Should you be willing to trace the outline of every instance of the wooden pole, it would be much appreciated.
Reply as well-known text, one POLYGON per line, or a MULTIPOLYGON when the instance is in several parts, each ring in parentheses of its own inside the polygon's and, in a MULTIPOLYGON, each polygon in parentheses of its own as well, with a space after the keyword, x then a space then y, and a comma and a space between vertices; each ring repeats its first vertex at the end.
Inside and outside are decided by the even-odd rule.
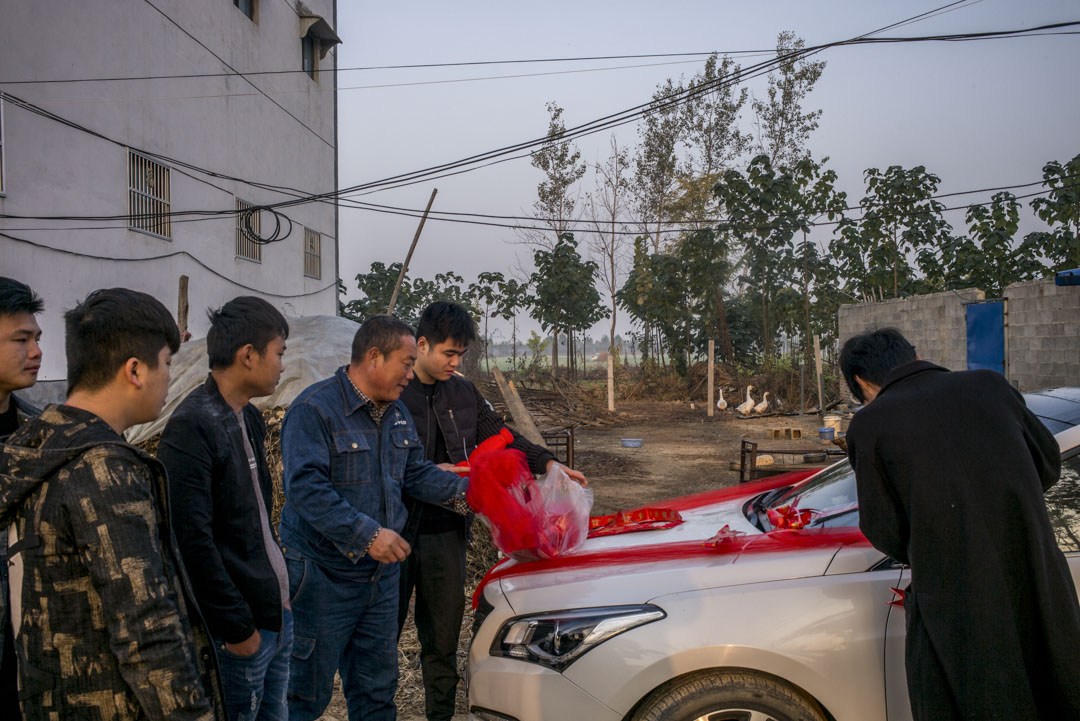
POLYGON ((510 382, 509 384, 497 365, 493 369, 493 375, 505 400, 513 418, 518 432, 531 442, 547 447, 544 440, 516 390, 510 382))
POLYGON ((424 226, 430 210, 437 193, 437 188, 434 188, 428 202, 416 231, 404 263, 401 269, 386 311, 387 315, 392 315, 399 292, 419 238, 424 226))
POLYGON ((824 425, 825 404, 823 392, 823 378, 822 380, 823 367, 819 337, 816 333, 814 336, 814 350, 817 379, 818 403, 818 407, 819 421, 824 425))
POLYGON ((715 387, 714 376, 714 364, 715 342, 713 339, 708 339, 708 374, 707 381, 708 391, 707 406, 708 404, 707 415, 710 417, 714 416, 715 409, 714 398, 715 387))
POLYGON ((189 277, 186 275, 180 275, 179 280, 177 318, 177 325, 182 342, 187 331, 189 308, 188 294, 189 282, 189 277))
POLYGON ((608 412, 615 412, 614 389, 614 360, 612 355, 609 351, 607 359, 608 404, 608 412))

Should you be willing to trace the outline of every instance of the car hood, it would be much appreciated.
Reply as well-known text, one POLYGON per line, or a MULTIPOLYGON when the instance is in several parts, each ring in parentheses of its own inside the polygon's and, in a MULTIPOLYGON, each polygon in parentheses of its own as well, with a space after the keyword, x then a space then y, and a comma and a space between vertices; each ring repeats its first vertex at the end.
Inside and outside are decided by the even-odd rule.
POLYGON ((684 591, 823 575, 839 549, 849 546, 868 545, 857 529, 776 530, 764 534, 747 520, 742 509, 746 501, 759 493, 796 482, 811 474, 798 474, 746 486, 654 504, 659 507, 677 508, 685 522, 673 528, 594 538, 588 540, 579 551, 565 557, 521 564, 509 559, 492 569, 476 593, 483 593, 487 585, 504 594, 516 613, 596 605, 642 603, 658 596, 684 591), (726 525, 728 532, 724 539, 711 541, 726 525))

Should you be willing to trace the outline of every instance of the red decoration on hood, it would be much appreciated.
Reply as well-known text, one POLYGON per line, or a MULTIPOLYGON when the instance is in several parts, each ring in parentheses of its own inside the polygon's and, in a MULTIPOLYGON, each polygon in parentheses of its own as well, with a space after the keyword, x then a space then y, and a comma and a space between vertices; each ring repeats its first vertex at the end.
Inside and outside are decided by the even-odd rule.
POLYGON ((731 529, 729 524, 725 524, 715 535, 704 541, 703 545, 708 546, 717 547, 726 542, 731 542, 742 536, 746 535, 746 532, 731 529))
POLYGON ((684 522, 679 512, 668 508, 642 507, 604 516, 592 516, 589 520, 589 538, 650 530, 655 530, 671 528, 679 525, 684 522))
POLYGON ((783 552, 853 545, 869 545, 862 533, 856 528, 817 528, 800 530, 775 530, 765 534, 746 535, 731 539, 715 546, 706 544, 701 540, 695 540, 632 546, 580 553, 561 557, 523 563, 505 559, 490 569, 473 594, 473 609, 477 608, 482 594, 487 584, 502 578, 585 568, 613 567, 634 564, 734 555, 738 557, 750 554, 783 552))

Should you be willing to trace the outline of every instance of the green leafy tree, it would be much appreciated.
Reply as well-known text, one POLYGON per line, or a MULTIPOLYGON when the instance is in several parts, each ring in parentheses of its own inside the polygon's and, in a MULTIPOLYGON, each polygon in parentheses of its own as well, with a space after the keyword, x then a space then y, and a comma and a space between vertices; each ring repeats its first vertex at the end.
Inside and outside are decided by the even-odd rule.
POLYGON ((1029 247, 1036 249, 1048 260, 1054 271, 1058 271, 1080 267, 1080 153, 1063 165, 1057 161, 1048 162, 1043 169, 1044 184, 1049 188, 1048 196, 1033 199, 1031 205, 1038 217, 1051 226, 1051 231, 1031 233, 1025 239, 1029 247))
POLYGON ((942 218, 943 205, 934 198, 941 180, 921 165, 907 169, 893 165, 883 173, 877 168, 866 169, 864 176, 868 188, 861 204, 863 218, 843 221, 840 227, 840 239, 834 246, 841 258, 842 273, 850 293, 874 297, 885 288, 891 288, 893 298, 934 289, 921 282, 917 268, 911 265, 910 258, 917 257, 921 270, 932 278, 939 276, 937 249, 951 240, 951 226, 942 218))
POLYGON ((503 274, 498 272, 481 272, 475 282, 469 285, 468 294, 477 303, 484 321, 484 350, 486 371, 490 373, 490 364, 489 347, 491 343, 488 327, 488 322, 499 297, 498 286, 505 282, 503 274))
POLYGON ((968 208, 966 216, 969 235, 952 238, 942 246, 940 254, 942 279, 946 287, 952 289, 970 287, 982 289, 991 297, 1001 297, 1007 285, 1036 277, 1044 268, 1037 258, 1038 250, 1031 243, 1025 242, 1016 247, 1015 238, 1019 225, 1020 204, 1012 193, 1001 192, 994 195, 990 206, 974 205, 968 208))
MULTIPOLYGON (((530 279, 534 294, 531 314, 545 330, 551 329, 555 340, 559 329, 568 331, 568 340, 572 331, 588 328, 607 315, 594 282, 598 269, 596 262, 582 259, 577 250, 577 243, 571 234, 564 234, 554 248, 549 251, 539 250, 534 252, 535 271, 530 279)), ((557 344, 553 344, 553 376, 557 371, 557 344)), ((568 353, 572 352, 572 345, 568 342, 567 346, 568 353)))
POLYGON ((714 188, 726 218, 717 230, 729 233, 738 240, 741 250, 742 284, 759 301, 761 344, 766 364, 771 363, 777 326, 769 309, 778 292, 795 270, 793 240, 797 231, 807 228, 807 219, 803 209, 800 184, 791 170, 774 168, 768 156, 759 155, 750 162, 745 176, 736 170, 728 170, 714 188))
POLYGON ((805 47, 804 41, 789 30, 778 34, 776 49, 777 58, 785 58, 777 69, 769 73, 767 100, 755 99, 752 104, 756 117, 758 132, 757 146, 759 153, 767 155, 771 163, 778 166, 793 167, 808 154, 806 143, 811 133, 817 129, 822 112, 821 109, 803 112, 803 104, 822 74, 826 64, 824 61, 809 61, 796 55, 805 47))
MULTIPOLYGON (((424 307, 437 300, 445 300, 459 303, 468 309, 473 316, 479 317, 480 313, 474 300, 463 287, 463 278, 452 271, 435 275, 433 282, 418 278, 412 281, 406 273, 394 309, 394 315, 415 326, 424 307)), ((371 316, 385 313, 401 268, 400 262, 387 266, 380 262, 373 262, 369 273, 356 275, 357 287, 363 297, 344 303, 342 316, 361 322, 371 316)))
POLYGON ((517 346, 516 321, 518 312, 528 306, 529 302, 528 292, 529 288, 528 283, 522 283, 512 278, 498 281, 498 292, 496 298, 495 315, 512 323, 512 367, 517 367, 517 346))

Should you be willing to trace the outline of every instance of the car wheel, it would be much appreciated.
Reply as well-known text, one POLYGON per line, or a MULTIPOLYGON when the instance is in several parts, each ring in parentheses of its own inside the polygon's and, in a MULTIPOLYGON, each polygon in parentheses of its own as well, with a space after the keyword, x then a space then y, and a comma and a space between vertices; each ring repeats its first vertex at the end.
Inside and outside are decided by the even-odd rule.
POLYGON ((818 704, 790 686, 772 678, 747 672, 722 672, 708 671, 691 674, 677 679, 659 688, 644 699, 632 717, 632 721, 826 721, 826 717, 818 704))

